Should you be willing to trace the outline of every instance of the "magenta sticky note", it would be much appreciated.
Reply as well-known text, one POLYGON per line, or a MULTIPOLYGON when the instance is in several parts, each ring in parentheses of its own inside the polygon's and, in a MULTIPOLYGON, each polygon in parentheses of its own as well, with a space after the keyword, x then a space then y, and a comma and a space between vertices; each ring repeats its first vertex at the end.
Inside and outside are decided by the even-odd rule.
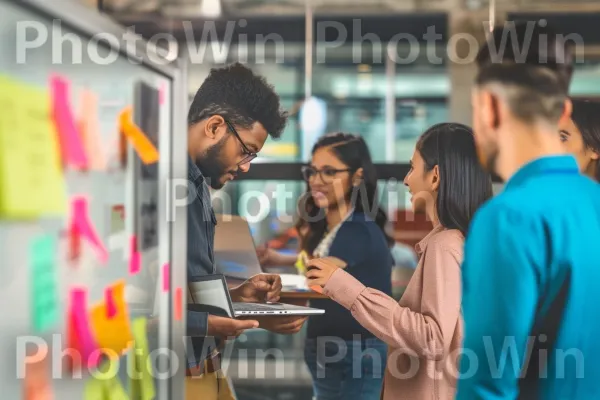
POLYGON ((170 265, 167 263, 163 265, 163 269, 162 273, 163 277, 163 291, 167 293, 170 289, 170 265))
POLYGON ((108 287, 105 291, 105 301, 107 313, 107 319, 111 319, 115 317, 117 313, 117 308, 115 302, 113 293, 113 289, 112 287, 108 287))
POLYGON ((71 290, 71 312, 73 317, 79 348, 78 350, 81 351, 81 356, 89 368, 96 367, 99 363, 101 359, 98 351, 99 347, 93 335, 87 312, 87 290, 82 288, 77 288, 71 290))
POLYGON ((50 89, 52 104, 52 113, 59 139, 62 157, 64 164, 79 169, 83 169, 87 168, 88 162, 81 136, 70 103, 70 95, 71 83, 65 78, 54 74, 50 79, 50 89))
POLYGON ((89 202, 87 197, 82 195, 76 195, 71 200, 71 223, 81 237, 85 239, 93 245, 96 250, 100 262, 105 263, 108 261, 108 252, 89 216, 89 202))
POLYGON ((141 255, 137 249, 137 238, 134 234, 130 239, 130 246, 129 269, 130 275, 134 275, 140 272, 141 268, 141 255))

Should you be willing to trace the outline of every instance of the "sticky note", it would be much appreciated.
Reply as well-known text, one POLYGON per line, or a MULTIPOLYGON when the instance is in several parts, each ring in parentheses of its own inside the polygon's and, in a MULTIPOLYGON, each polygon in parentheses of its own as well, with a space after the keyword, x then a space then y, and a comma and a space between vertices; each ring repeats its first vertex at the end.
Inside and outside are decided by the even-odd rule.
POLYGON ((120 367, 119 365, 120 359, 107 359, 98 369, 99 372, 86 384, 86 394, 89 392, 90 399, 94 399, 98 398, 104 400, 128 400, 130 399, 123 387, 119 378, 118 373, 120 367))
POLYGON ((89 378, 86 384, 84 392, 84 400, 107 400, 109 399, 105 384, 102 380, 94 378, 89 378))
POLYGON ((111 319, 112 318, 116 316, 117 312, 116 304, 115 304, 113 291, 113 287, 108 287, 105 291, 105 299, 107 314, 107 318, 111 319))
POLYGON ((90 326, 90 321, 88 317, 87 304, 87 290, 83 288, 73 288, 70 293, 71 299, 70 309, 67 317, 69 322, 68 331, 68 348, 78 351, 84 363, 89 367, 94 367, 98 365, 101 359, 98 352, 99 346, 90 326))
POLYGON ((134 275, 140 272, 141 266, 141 255, 138 251, 137 242, 137 238, 134 234, 130 239, 130 248, 129 269, 130 275, 134 275))
POLYGON ((151 400, 156 396, 153 378, 150 372, 152 368, 149 355, 149 349, 147 337, 147 320, 143 316, 133 321, 134 349, 134 355, 132 358, 134 362, 134 372, 131 376, 131 394, 132 399, 151 400))
POLYGON ((80 235, 84 239, 88 241, 95 249, 101 263, 106 263, 108 260, 108 252, 89 216, 88 198, 86 196, 78 195, 71 198, 71 213, 70 228, 72 233, 80 235))
POLYGON ((165 103, 166 99, 166 84, 163 82, 162 82, 159 87, 159 104, 162 105, 165 103))
MULTIPOLYGON (((36 361, 28 361, 25 365, 23 396, 23 400, 52 400, 54 398, 50 381, 50 369, 48 363, 49 357, 44 356, 39 359, 36 356, 36 361)), ((40 352, 48 353, 47 345, 42 345, 39 349, 40 352)))
POLYGON ((156 163, 159 159, 159 155, 158 151, 154 145, 145 134, 133 121, 131 108, 128 107, 122 111, 119 117, 119 124, 121 132, 132 146, 144 164, 151 164, 156 163))
POLYGON ((52 122, 50 97, 47 90, 20 82, 0 75, 0 218, 23 219, 31 219, 43 216, 62 216, 66 209, 66 189, 64 177, 60 162, 60 154, 57 139, 52 122))
POLYGON ((98 116, 98 98, 90 89, 84 89, 81 94, 80 103, 81 107, 78 120, 78 126, 80 131, 86 154, 88 158, 88 167, 90 170, 103 171, 107 169, 107 159, 100 132, 98 116))
POLYGON ((129 396, 123 387, 118 377, 116 376, 105 383, 105 388, 107 395, 106 400, 130 400, 129 396))
POLYGON ((183 305, 183 297, 182 288, 178 287, 176 290, 174 302, 175 304, 175 320, 179 321, 182 319, 183 305))
POLYGON ((78 169, 84 169, 88 166, 88 161, 82 140, 81 135, 79 131, 72 111, 70 99, 71 93, 71 83, 65 78, 54 74, 50 79, 51 94, 52 102, 52 111, 56 129, 58 134, 63 163, 78 169))
POLYGON ((167 293, 170 289, 170 265, 167 263, 163 265, 162 277, 163 283, 163 291, 167 293))
POLYGON ((46 235, 33 240, 30 247, 30 276, 32 295, 31 303, 32 307, 33 324, 35 331, 41 332, 46 330, 55 324, 58 320, 58 298, 57 285, 56 262, 56 241, 54 237, 46 235))
POLYGON ((310 289, 320 294, 323 294, 323 290, 321 286, 311 286, 310 289))
POLYGON ((106 351, 106 356, 113 358, 121 355, 129 346, 132 339, 128 312, 124 297, 125 283, 122 279, 111 286, 112 296, 116 312, 111 319, 107 318, 108 312, 106 302, 102 302, 94 306, 91 312, 91 317, 93 329, 97 342, 101 349, 110 350, 113 352, 106 351))

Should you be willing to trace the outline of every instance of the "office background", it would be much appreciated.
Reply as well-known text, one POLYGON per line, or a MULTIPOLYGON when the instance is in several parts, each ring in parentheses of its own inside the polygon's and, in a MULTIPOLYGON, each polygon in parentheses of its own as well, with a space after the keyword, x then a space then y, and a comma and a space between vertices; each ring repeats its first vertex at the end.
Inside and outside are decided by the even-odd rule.
MULTIPOLYGON (((186 40, 192 32, 197 39, 214 23, 215 40, 207 41, 204 54, 188 59, 188 90, 191 98, 213 67, 237 61, 247 64, 273 84, 281 97, 283 107, 292 112, 290 122, 280 141, 269 140, 246 178, 229 184, 224 190, 231 200, 231 204, 215 203, 217 209, 248 217, 257 216, 259 201, 242 194, 251 192, 267 194, 271 202, 268 217, 251 224, 255 240, 258 245, 276 237, 294 224, 286 216, 293 215, 297 199, 306 187, 294 166, 307 161, 311 142, 319 133, 339 131, 361 134, 368 144, 375 162, 386 167, 387 179, 379 182, 382 205, 392 217, 398 216, 397 229, 412 227, 401 223, 408 198, 401 181, 419 135, 432 124, 445 121, 470 122, 470 87, 474 74, 473 66, 455 62, 449 59, 446 49, 453 35, 468 33, 479 39, 484 36, 486 23, 492 19, 497 23, 507 20, 545 20, 567 34, 579 34, 586 45, 578 50, 583 62, 577 64, 572 90, 574 97, 600 98, 600 31, 596 28, 600 15, 600 2, 575 0, 457 0, 365 1, 355 0, 333 1, 278 0, 166 1, 145 2, 127 1, 90 1, 90 7, 99 7, 125 26, 134 26, 137 32, 147 37, 166 31, 179 39, 179 53, 186 53, 186 40), (404 65, 393 62, 386 49, 388 43, 397 33, 411 33, 423 47, 413 63, 404 65), (316 42, 318 23, 328 23, 343 27, 348 39, 337 47, 326 47, 337 38, 332 30, 325 33, 326 42, 316 42), (429 26, 442 36, 435 51, 442 61, 433 65, 428 58, 422 38, 429 26), (272 195, 279 185, 294 194, 285 202, 277 202, 272 195), (266 45, 256 42, 257 35, 275 35, 282 39, 283 46, 267 41, 266 45), (214 15, 208 18, 199 3, 212 3, 214 15), (317 63, 324 45, 326 56, 317 63), (182 21, 192 21, 187 32, 182 21), (371 37, 377 37, 382 45, 373 44, 371 37)), ((236 343, 236 351, 247 351, 251 359, 254 349, 281 348, 285 355, 284 379, 274 379, 277 373, 273 362, 232 357, 232 374, 239 399, 305 399, 310 395, 310 379, 302 360, 303 334, 287 337, 252 331, 236 343), (257 377, 255 373, 267 364, 265 378, 257 377)), ((411 50, 405 45, 394 46, 399 57, 407 57, 411 50)), ((406 235, 404 242, 413 245, 416 235, 406 235)), ((496 182, 495 191, 502 190, 501 182, 496 182)))

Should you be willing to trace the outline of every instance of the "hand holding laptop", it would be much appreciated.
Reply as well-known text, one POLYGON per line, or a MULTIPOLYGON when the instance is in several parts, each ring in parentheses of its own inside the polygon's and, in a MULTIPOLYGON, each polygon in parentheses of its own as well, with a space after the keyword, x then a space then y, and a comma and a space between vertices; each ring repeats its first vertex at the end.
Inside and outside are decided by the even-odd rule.
POLYGON ((242 334, 245 330, 257 328, 259 326, 259 322, 255 320, 234 319, 225 317, 221 317, 213 315, 208 315, 208 329, 207 336, 212 337, 217 337, 223 339, 236 338, 242 334))
POLYGON ((234 302, 258 303, 271 302, 277 302, 279 301, 282 285, 280 276, 275 274, 259 274, 252 277, 237 287, 230 290, 231 297, 234 302))

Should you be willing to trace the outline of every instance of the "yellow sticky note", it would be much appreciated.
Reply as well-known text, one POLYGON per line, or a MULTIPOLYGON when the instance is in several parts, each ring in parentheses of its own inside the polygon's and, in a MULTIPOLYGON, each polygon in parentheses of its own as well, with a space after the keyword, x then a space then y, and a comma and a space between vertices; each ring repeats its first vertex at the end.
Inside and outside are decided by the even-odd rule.
POLYGON ((100 349, 111 350, 115 353, 106 352, 106 356, 113 358, 121 355, 130 345, 133 340, 131 332, 128 314, 124 296, 125 282, 121 280, 112 285, 112 303, 110 304, 103 302, 95 306, 91 312, 91 320, 95 338, 100 349))
POLYGON ((50 96, 47 89, 29 85, 5 76, 0 76, 0 217, 19 219, 31 219, 43 216, 63 215, 66 208, 66 189, 60 161, 59 146, 56 133, 52 124, 50 96))
POLYGON ((131 358, 135 361, 134 372, 131 377, 131 387, 132 399, 150 400, 154 399, 156 395, 153 378, 150 372, 152 368, 149 355, 149 349, 147 337, 147 320, 143 316, 133 321, 133 333, 135 342, 134 349, 134 357, 131 358))

